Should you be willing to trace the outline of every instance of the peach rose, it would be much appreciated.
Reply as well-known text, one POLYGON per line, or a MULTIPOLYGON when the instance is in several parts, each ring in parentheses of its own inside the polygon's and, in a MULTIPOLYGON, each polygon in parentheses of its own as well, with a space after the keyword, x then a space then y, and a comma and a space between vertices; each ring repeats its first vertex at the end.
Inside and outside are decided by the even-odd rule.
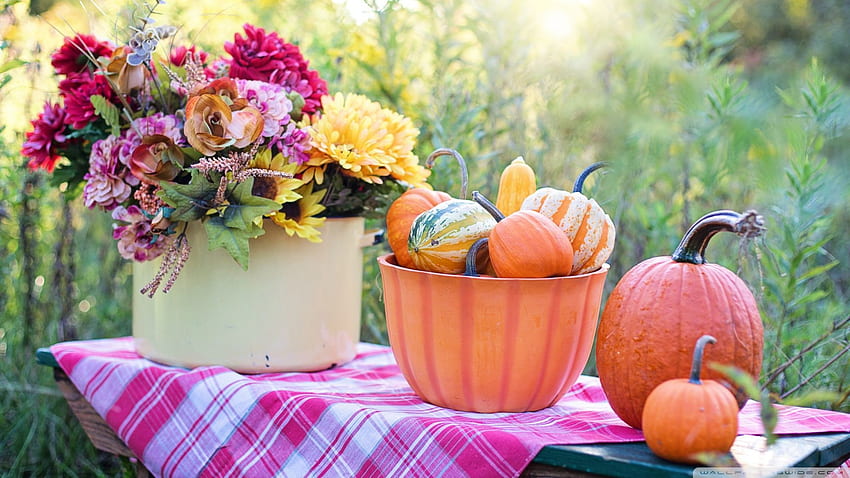
POLYGON ((264 121, 260 112, 255 107, 248 105, 246 101, 238 99, 230 104, 223 97, 216 94, 202 94, 190 98, 186 106, 186 119, 184 127, 184 132, 190 145, 206 156, 212 156, 226 148, 232 146, 241 148, 251 144, 259 138, 264 126, 264 121))
POLYGON ((156 183, 161 180, 171 181, 179 174, 184 163, 184 156, 182 150, 168 137, 164 135, 151 135, 142 137, 142 144, 133 151, 129 163, 131 173, 142 181, 150 183, 156 183))

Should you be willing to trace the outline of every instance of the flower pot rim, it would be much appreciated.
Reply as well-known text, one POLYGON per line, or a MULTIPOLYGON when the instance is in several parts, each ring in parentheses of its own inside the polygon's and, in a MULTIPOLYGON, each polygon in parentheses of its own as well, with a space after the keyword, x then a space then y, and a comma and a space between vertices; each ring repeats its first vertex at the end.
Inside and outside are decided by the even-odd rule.
POLYGON ((478 276, 467 276, 463 274, 454 274, 426 271, 404 267, 397 264, 393 252, 379 256, 377 259, 380 265, 411 273, 467 279, 471 280, 492 281, 500 281, 505 282, 509 281, 530 282, 550 281, 559 280, 570 280, 585 279, 597 275, 605 275, 610 268, 610 264, 606 262, 597 270, 586 273, 566 276, 562 276, 538 278, 520 278, 502 277, 486 276, 482 275, 478 276))

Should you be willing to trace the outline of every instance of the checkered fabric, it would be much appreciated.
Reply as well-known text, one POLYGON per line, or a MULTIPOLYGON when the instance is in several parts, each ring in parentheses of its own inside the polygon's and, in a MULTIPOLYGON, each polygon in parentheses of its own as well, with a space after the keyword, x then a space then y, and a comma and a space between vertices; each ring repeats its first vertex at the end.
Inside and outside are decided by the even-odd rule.
MULTIPOLYGON (((325 371, 312 373, 280 373, 241 375, 221 366, 201 367, 190 370, 158 364, 137 356, 131 337, 60 343, 50 348, 58 363, 89 402, 154 475, 166 477, 287 477, 330 476, 334 477, 517 476, 544 445, 641 441, 643 434, 620 421, 608 405, 597 378, 583 375, 557 405, 537 412, 483 414, 448 410, 421 401, 403 378, 388 347, 361 343, 355 360, 325 371)), ((850 415, 804 408, 781 407, 778 433, 850 432, 850 415)), ((739 434, 761 434, 758 403, 750 402, 741 412, 739 434)))

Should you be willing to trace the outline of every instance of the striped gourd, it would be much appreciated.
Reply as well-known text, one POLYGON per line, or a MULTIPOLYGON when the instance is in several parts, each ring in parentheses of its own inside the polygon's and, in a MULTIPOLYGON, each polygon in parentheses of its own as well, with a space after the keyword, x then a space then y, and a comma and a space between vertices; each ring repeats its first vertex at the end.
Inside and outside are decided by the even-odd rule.
POLYGON ((576 182, 573 193, 552 188, 541 188, 525 199, 521 209, 534 210, 550 218, 567 233, 574 250, 573 275, 594 271, 605 263, 613 250, 615 239, 615 228, 611 219, 597 203, 594 199, 589 199, 582 194, 581 190, 584 180, 589 173, 602 166, 602 163, 596 163, 585 170, 576 182))
POLYGON ((464 272, 466 255, 472 244, 478 239, 488 236, 497 221, 479 204, 469 200, 454 199, 439 204, 424 212, 415 218, 411 227, 408 242, 408 250, 415 268, 426 271, 458 274, 464 272))

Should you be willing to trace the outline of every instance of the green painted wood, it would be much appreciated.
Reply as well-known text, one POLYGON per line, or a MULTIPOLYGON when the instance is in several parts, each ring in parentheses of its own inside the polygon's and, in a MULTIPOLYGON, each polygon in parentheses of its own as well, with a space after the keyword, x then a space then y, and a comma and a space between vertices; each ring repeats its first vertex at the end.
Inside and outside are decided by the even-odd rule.
POLYGON ((59 365, 55 358, 48 348, 39 348, 36 352, 36 361, 38 364, 58 368, 59 365))
MULTIPOLYGON (((533 462, 584 472, 614 477, 663 478, 692 477, 694 467, 670 462, 659 458, 652 453, 644 442, 597 444, 587 445, 561 445, 544 447, 534 459, 533 462)), ((850 456, 850 433, 830 433, 813 435, 783 436, 769 450, 771 465, 791 467, 824 466, 840 464, 850 456)), ((736 457, 744 468, 756 465, 756 463, 747 463, 748 453, 736 453, 736 457)))

